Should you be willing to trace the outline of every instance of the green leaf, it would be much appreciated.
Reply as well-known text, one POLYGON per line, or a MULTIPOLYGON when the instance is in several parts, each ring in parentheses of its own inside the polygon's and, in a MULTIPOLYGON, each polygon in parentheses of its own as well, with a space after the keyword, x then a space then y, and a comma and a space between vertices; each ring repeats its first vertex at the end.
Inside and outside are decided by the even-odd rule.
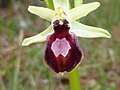
POLYGON ((64 9, 65 12, 69 12, 69 0, 53 0, 54 5, 55 9, 55 10, 60 7, 64 9))
POLYGON ((51 24, 47 29, 40 33, 34 36, 24 39, 22 43, 22 46, 27 46, 33 43, 42 42, 46 41, 47 36, 51 34, 53 31, 51 24))
POLYGON ((28 11, 36 15, 37 15, 46 20, 51 21, 55 14, 55 12, 51 9, 46 8, 42 7, 30 6, 28 7, 28 11))
POLYGON ((108 31, 101 28, 94 27, 85 25, 80 23, 76 21, 75 20, 72 24, 72 28, 71 31, 75 33, 77 36, 87 38, 94 38, 103 37, 110 38, 111 36, 109 32, 108 31))
POLYGON ((71 21, 72 21, 76 20, 85 16, 89 13, 96 9, 100 6, 100 3, 98 2, 92 2, 94 3, 84 4, 80 5, 77 7, 70 10, 70 15, 71 21))

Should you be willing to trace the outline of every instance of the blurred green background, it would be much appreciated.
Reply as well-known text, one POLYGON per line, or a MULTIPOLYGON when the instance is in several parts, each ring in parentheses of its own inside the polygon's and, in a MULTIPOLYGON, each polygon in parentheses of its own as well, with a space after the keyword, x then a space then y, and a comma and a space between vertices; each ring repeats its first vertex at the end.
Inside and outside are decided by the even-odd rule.
MULTIPOLYGON (((27 9, 29 5, 44 6, 45 6, 44 2, 39 0, 0 0, 0 90, 70 90, 69 85, 69 81, 66 73, 63 77, 60 75, 56 74, 50 70, 44 62, 43 56, 44 54, 45 43, 39 43, 31 45, 27 47, 22 47, 21 44, 23 38, 35 35, 45 29, 50 23, 28 12, 27 9)), ((84 52, 84 56, 85 56, 80 66, 79 67, 79 73, 81 77, 82 90, 120 90, 120 35, 120 0, 84 0, 84 3, 86 3, 94 1, 98 1, 101 3, 101 7, 100 7, 95 11, 91 13, 87 16, 86 17, 81 19, 81 22, 85 24, 100 27, 106 29, 111 33, 112 37, 111 39, 102 38, 96 39, 89 39, 79 38, 79 42, 84 52)))

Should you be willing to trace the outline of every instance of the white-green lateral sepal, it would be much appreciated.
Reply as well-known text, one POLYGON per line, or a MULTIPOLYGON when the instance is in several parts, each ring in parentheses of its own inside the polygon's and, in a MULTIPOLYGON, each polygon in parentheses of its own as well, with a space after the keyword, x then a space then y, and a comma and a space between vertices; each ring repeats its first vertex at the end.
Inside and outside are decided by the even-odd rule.
POLYGON ((53 26, 49 26, 47 29, 40 33, 34 36, 24 39, 22 43, 22 46, 27 46, 33 43, 42 42, 46 41, 47 36, 51 34, 53 32, 52 27, 53 26))
POLYGON ((80 5, 77 7, 70 10, 70 15, 71 21, 73 21, 85 16, 89 13, 96 9, 100 6, 100 3, 98 2, 94 2, 92 3, 84 4, 80 5))
POLYGON ((69 0, 53 0, 54 5, 55 9, 55 10, 60 7, 63 8, 66 13, 70 12, 69 11, 69 0))
POLYGON ((80 23, 76 21, 75 20, 72 24, 72 26, 71 31, 75 33, 77 36, 87 38, 94 38, 103 37, 110 38, 111 36, 109 32, 108 31, 101 28, 94 27, 85 25, 80 23))
POLYGON ((47 8, 42 7, 30 6, 28 7, 28 11, 36 15, 37 15, 46 20, 51 21, 52 19, 55 15, 55 11, 52 10, 47 8))

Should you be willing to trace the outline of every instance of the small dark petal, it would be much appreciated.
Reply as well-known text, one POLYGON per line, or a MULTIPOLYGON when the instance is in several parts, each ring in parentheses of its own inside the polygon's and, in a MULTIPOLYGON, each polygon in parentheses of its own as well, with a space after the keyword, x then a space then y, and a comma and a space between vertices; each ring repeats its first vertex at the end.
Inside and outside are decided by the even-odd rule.
POLYGON ((62 27, 63 28, 59 27, 55 28, 55 32, 51 35, 48 36, 47 39, 45 54, 44 56, 45 60, 45 61, 51 69, 57 73, 67 71, 65 72, 69 72, 71 71, 77 66, 78 66, 81 60, 83 55, 81 50, 78 44, 77 38, 74 33, 69 33, 69 27, 64 25, 65 23, 66 25, 66 21, 63 21, 64 23, 62 27), (62 30, 62 32, 59 32, 59 30, 62 30))

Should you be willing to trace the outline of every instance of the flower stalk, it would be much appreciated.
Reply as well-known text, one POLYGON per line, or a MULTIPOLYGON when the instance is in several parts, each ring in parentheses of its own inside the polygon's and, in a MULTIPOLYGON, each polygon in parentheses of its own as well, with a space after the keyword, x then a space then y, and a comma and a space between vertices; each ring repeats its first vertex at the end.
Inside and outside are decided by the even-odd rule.
MULTIPOLYGON (((68 77, 69 75, 70 86, 71 90, 81 90, 81 88, 80 77, 78 68, 78 67, 74 69, 76 70, 74 70, 70 73, 69 73, 68 77)), ((76 7, 82 4, 83 2, 83 0, 74 0, 74 7, 76 7)))
POLYGON ((76 69, 74 70, 70 73, 69 73, 68 77, 69 75, 70 86, 71 90, 81 90, 80 78, 78 68, 74 68, 76 69))

